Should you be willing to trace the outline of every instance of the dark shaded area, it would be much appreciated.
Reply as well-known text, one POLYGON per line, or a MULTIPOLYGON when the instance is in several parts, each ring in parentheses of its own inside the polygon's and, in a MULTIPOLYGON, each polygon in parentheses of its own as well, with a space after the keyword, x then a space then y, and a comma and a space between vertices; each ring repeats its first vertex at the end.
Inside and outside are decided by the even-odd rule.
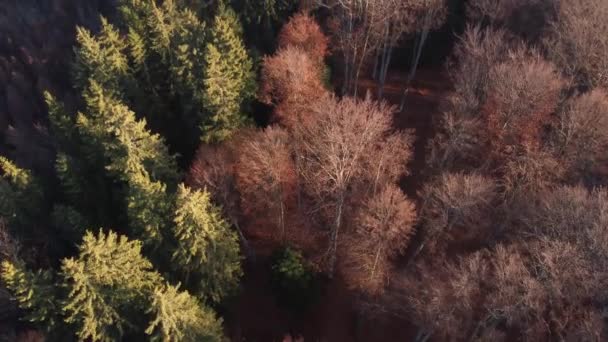
POLYGON ((92 0, 84 2, 69 0, 4 0, 0 6, 0 154, 8 156, 22 166, 40 172, 48 172, 54 160, 51 143, 45 131, 47 111, 42 96, 43 91, 48 90, 65 101, 68 106, 74 105, 75 97, 71 88, 68 70, 72 57, 72 49, 75 39, 75 26, 79 25, 95 30, 99 24, 99 14, 109 14, 114 7, 114 0, 92 0))
MULTIPOLYGON (((445 23, 440 29, 430 32, 429 36, 422 51, 419 67, 427 68, 442 67, 448 59, 456 42, 456 37, 463 33, 466 25, 465 8, 466 0, 451 0, 449 3, 449 12, 445 23)), ((415 37, 412 36, 402 42, 399 48, 395 49, 393 60, 392 68, 399 70, 409 70, 414 53, 415 37)))

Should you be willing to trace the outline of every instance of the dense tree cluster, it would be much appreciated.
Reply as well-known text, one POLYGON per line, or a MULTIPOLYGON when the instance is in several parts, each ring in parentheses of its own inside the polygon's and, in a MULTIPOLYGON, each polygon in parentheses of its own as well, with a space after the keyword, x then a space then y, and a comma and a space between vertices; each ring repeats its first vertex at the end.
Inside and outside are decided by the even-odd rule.
POLYGON ((433 115, 431 137, 420 136, 414 152, 415 130, 397 130, 398 104, 382 99, 395 52, 406 38, 414 40, 410 68, 397 88, 405 100, 430 31, 444 24, 449 6, 444 0, 356 0, 301 1, 300 10, 284 23, 279 19, 299 6, 296 1, 255 1, 119 0, 114 22, 101 18, 98 33, 78 27, 71 78, 79 100, 70 102, 45 93, 49 113, 48 135, 56 155, 53 174, 39 174, 0 156, 0 278, 26 323, 53 340, 85 340, 224 341, 227 330, 216 311, 231 319, 228 299, 238 293, 240 280, 247 271, 268 279, 277 300, 314 310, 321 278, 340 289, 360 318, 394 320, 417 329, 415 340, 476 341, 600 341, 607 337, 608 227, 608 177, 604 152, 608 146, 607 27, 608 2, 600 0, 469 0, 466 5, 467 23, 446 66, 452 86, 433 115), (240 23, 264 26, 269 34, 281 25, 271 49, 248 37, 240 23), (377 83, 377 93, 358 94, 358 81, 365 76, 377 83), (269 109, 270 120, 261 128, 252 121, 257 107, 269 109), (409 168, 415 152, 424 154, 422 170, 409 168), (328 82, 328 65, 339 66, 328 82), (252 57, 261 50, 273 51, 260 59, 252 57))

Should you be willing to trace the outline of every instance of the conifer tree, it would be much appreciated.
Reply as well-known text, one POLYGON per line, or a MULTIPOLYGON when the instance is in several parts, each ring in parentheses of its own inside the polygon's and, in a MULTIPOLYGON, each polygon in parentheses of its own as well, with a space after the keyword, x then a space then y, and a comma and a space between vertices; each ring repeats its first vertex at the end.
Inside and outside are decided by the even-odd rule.
POLYGON ((160 5, 156 5, 153 1, 121 0, 119 10, 127 34, 128 50, 137 84, 132 93, 133 108, 146 114, 152 126, 162 131, 172 146, 183 153, 189 153, 200 140, 199 126, 204 117, 203 98, 204 53, 206 42, 206 25, 192 11, 175 1, 165 1, 160 5))
POLYGON ((0 156, 0 217, 4 217, 8 222, 9 226, 15 229, 31 228, 31 225, 35 223, 37 218, 40 216, 43 196, 42 189, 39 183, 35 178, 30 171, 20 168, 5 157, 0 156))
POLYGON ((64 280, 64 285, 69 291, 64 307, 66 322, 74 325, 78 338, 82 340, 103 341, 112 341, 120 339, 126 329, 132 326, 133 315, 128 315, 129 312, 143 312, 146 308, 147 304, 146 300, 156 286, 160 284, 161 277, 153 271, 152 264, 141 255, 142 244, 138 241, 130 241, 124 236, 120 236, 113 232, 104 233, 101 229, 97 236, 90 232, 85 235, 82 243, 79 248, 78 258, 64 259, 61 269, 64 280))
POLYGON ((242 104, 253 96, 255 91, 253 64, 241 39, 242 29, 236 15, 232 10, 221 5, 210 32, 210 41, 206 48, 205 57, 204 100, 206 110, 209 112, 209 116, 203 124, 203 141, 208 142, 214 142, 221 141, 229 137, 237 129, 245 124, 247 120, 242 113, 242 104))
POLYGON ((84 95, 87 106, 87 114, 78 113, 77 123, 81 132, 91 140, 91 145, 102 146, 104 155, 108 162, 106 168, 121 179, 128 180, 128 174, 132 172, 140 172, 144 169, 154 180, 161 180, 168 183, 173 183, 177 178, 174 156, 170 155, 164 141, 158 134, 154 134, 147 130, 145 119, 138 120, 132 111, 98 83, 93 80, 84 95))
POLYGON ((101 20, 102 27, 99 36, 94 36, 86 29, 82 27, 76 28, 78 46, 75 50, 74 77, 76 88, 82 90, 86 89, 91 81, 94 81, 106 89, 114 96, 123 96, 125 83, 129 80, 130 74, 128 59, 126 54, 127 44, 115 27, 102 17, 101 20))
POLYGON ((50 271, 41 271, 33 272, 27 269, 23 261, 19 260, 12 261, 4 260, 1 266, 1 279, 10 292, 20 308, 26 312, 24 319, 35 324, 44 329, 49 333, 58 328, 60 309, 57 299, 58 290, 54 285, 53 277, 50 271))
POLYGON ((235 232, 230 230, 228 223, 221 216, 221 209, 211 204, 210 195, 207 191, 191 190, 180 184, 177 192, 174 233, 177 243, 177 247, 173 254, 173 258, 190 283, 199 282, 193 286, 203 297, 207 297, 214 301, 218 301, 235 288, 242 273, 240 263, 238 237, 235 232))
POLYGON ((112 204, 110 188, 107 184, 102 155, 100 146, 89 146, 88 150, 82 147, 86 141, 77 126, 73 116, 69 115, 63 105, 49 93, 45 92, 44 96, 49 112, 50 131, 53 138, 57 152, 55 163, 55 171, 60 183, 61 195, 60 204, 55 204, 51 213, 54 226, 69 234, 71 242, 80 241, 85 227, 91 224, 97 224, 101 225, 109 223, 106 218, 118 216, 112 204))
POLYGON ((154 318, 145 332, 151 336, 151 341, 178 342, 208 342, 223 341, 222 323, 221 319, 216 318, 214 312, 201 304, 198 300, 187 292, 183 291, 179 291, 179 286, 175 287, 168 284, 166 286, 155 289, 150 310, 154 318))
POLYGON ((126 189, 126 210, 130 226, 141 239, 148 244, 157 245, 162 239, 161 230, 167 223, 170 198, 167 185, 171 188, 178 177, 174 157, 170 155, 161 137, 148 131, 145 120, 137 120, 134 113, 126 106, 108 94, 97 83, 92 82, 85 96, 89 115, 79 114, 77 119, 80 131, 88 137, 93 149, 102 148, 105 159, 105 167, 109 174, 125 183, 126 189))

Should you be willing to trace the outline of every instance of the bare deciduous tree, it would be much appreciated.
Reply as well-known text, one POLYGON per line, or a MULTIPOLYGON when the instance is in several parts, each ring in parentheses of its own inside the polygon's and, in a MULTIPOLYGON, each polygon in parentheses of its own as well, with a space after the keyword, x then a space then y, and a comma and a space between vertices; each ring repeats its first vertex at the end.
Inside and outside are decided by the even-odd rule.
POLYGON ((480 167, 483 161, 482 154, 482 139, 481 135, 483 124, 482 120, 474 117, 465 115, 461 112, 450 111, 442 114, 437 123, 439 132, 431 140, 428 159, 428 164, 434 171, 439 172, 446 170, 475 169, 480 167))
POLYGON ((405 101, 409 87, 416 74, 423 48, 431 30, 438 28, 443 24, 447 16, 447 4, 445 0, 414 0, 408 2, 410 10, 413 10, 415 19, 417 18, 415 25, 418 33, 416 37, 410 69, 405 82, 400 107, 400 111, 404 111, 405 101))
POLYGON ((549 21, 554 18, 557 0, 473 0, 467 2, 466 7, 467 16, 469 20, 480 23, 488 23, 497 28, 505 28, 531 42, 537 42, 541 36, 549 21))
POLYGON ((329 40, 322 31, 314 18, 304 13, 298 13, 291 18, 284 26, 281 31, 278 38, 278 45, 279 49, 285 49, 291 46, 299 48, 305 52, 319 68, 323 68, 325 58, 329 52, 329 40))
POLYGON ((238 225, 239 211, 238 201, 239 195, 235 186, 234 170, 235 160, 232 148, 228 144, 220 145, 209 145, 203 144, 198 150, 187 177, 187 184, 194 189, 206 189, 211 193, 213 201, 221 206, 226 217, 230 219, 231 223, 238 225))
POLYGON ((442 113, 438 123, 438 132, 432 142, 429 163, 440 172, 445 169, 458 169, 464 166, 471 168, 479 168, 484 153, 483 128, 484 121, 480 111, 487 101, 490 78, 490 71, 495 64, 503 61, 512 44, 504 31, 500 30, 483 30, 478 26, 468 26, 455 48, 454 61, 450 68, 450 75, 455 89, 447 98, 441 108, 442 113))
POLYGON ((260 98, 264 103, 275 105, 275 114, 284 126, 291 128, 298 122, 305 121, 310 114, 312 103, 323 97, 328 96, 327 91, 323 86, 319 69, 304 51, 296 47, 288 46, 273 56, 264 58, 261 80, 260 98))
POLYGON ((491 223, 490 210, 495 199, 497 189, 494 180, 475 174, 468 175, 464 174, 443 174, 434 181, 424 186, 420 196, 423 199, 421 217, 425 231, 425 238, 412 259, 428 244, 434 252, 441 252, 442 245, 456 238, 464 240, 484 240, 488 232, 488 228, 491 223))
POLYGON ((598 89, 570 100, 558 114, 558 118, 554 125, 551 140, 555 153, 574 175, 584 175, 593 170, 599 162, 605 161, 604 153, 608 145, 608 97, 604 91, 598 89))
POLYGON ((247 135, 239 146, 238 159, 236 166, 236 184, 241 196, 241 207, 248 223, 246 225, 248 231, 261 231, 267 240, 285 243, 291 236, 290 232, 293 227, 289 226, 288 218, 295 206, 297 183, 294 164, 292 159, 288 133, 284 129, 274 126, 247 135))
POLYGON ((210 192, 213 202, 221 206, 223 214, 237 230, 239 234, 243 248, 248 254, 253 252, 249 247, 248 242, 243 234, 240 226, 241 212, 239 204, 239 194, 236 188, 235 173, 234 169, 236 161, 234 154, 234 144, 226 142, 222 145, 209 145, 203 144, 197 152, 186 179, 186 183, 194 189, 205 189, 210 192))
POLYGON ((508 326, 513 327, 519 326, 521 329, 528 330, 527 335, 537 334, 545 332, 546 328, 538 319, 542 320, 546 297, 543 287, 534 277, 533 273, 527 266, 527 261, 516 246, 506 246, 498 245, 492 254, 491 265, 493 273, 487 280, 491 287, 490 292, 487 297, 487 301, 484 305, 487 311, 486 324, 495 326, 504 320, 508 326))
MULTIPOLYGON (((361 199, 356 197, 370 187, 370 181, 376 179, 387 179, 385 175, 377 176, 377 169, 370 169, 368 165, 373 165, 378 152, 383 149, 394 150, 388 145, 397 141, 403 141, 404 137, 392 138, 404 133, 394 133, 391 128, 393 108, 383 103, 377 103, 368 98, 363 100, 346 97, 340 100, 333 97, 328 97, 317 102, 314 106, 311 115, 315 118, 310 122, 297 124, 294 132, 297 143, 298 166, 304 188, 307 194, 313 198, 319 211, 325 217, 330 228, 327 257, 329 273, 332 275, 336 259, 336 253, 345 214, 353 204, 361 199)), ((402 168, 402 165, 386 165, 380 172, 387 174, 395 174, 394 168, 402 168)))
POLYGON ((564 173, 564 166, 550 153, 543 148, 537 148, 523 147, 502 161, 502 164, 498 170, 500 177, 499 181, 503 190, 503 194, 511 198, 518 196, 522 196, 526 197, 532 194, 552 186, 562 180, 564 173))
POLYGON ((484 110, 488 125, 488 139, 495 153, 510 153, 515 146, 537 146, 540 140, 539 136, 542 125, 546 123, 556 108, 565 83, 551 64, 543 60, 538 54, 521 49, 510 52, 508 59, 502 63, 495 65, 491 68, 487 92, 488 98, 484 110))
POLYGON ((454 54, 454 60, 450 75, 454 84, 455 101, 451 101, 457 112, 474 115, 478 112, 486 101, 488 84, 490 80, 490 71, 493 66, 505 60, 508 52, 516 46, 509 35, 503 30, 483 29, 479 26, 468 26, 455 47, 454 54))
POLYGON ((563 0, 559 1, 556 19, 550 25, 549 33, 544 44, 550 58, 568 75, 575 77, 580 85, 586 88, 592 88, 597 86, 608 87, 608 22, 606 18, 608 14, 608 2, 601 0, 563 0))
POLYGON ((344 65, 342 94, 349 94, 357 95, 357 86, 361 71, 364 65, 369 62, 370 57, 380 43, 386 14, 384 7, 384 0, 318 0, 320 5, 331 9, 332 15, 330 25, 336 47, 341 53, 344 65))
POLYGON ((407 245, 412 235, 416 216, 415 207, 397 186, 389 184, 381 191, 369 200, 357 213, 355 232, 349 234, 342 247, 343 257, 340 263, 340 269, 350 287, 374 295, 382 292, 393 268, 391 259, 403 251, 407 245))

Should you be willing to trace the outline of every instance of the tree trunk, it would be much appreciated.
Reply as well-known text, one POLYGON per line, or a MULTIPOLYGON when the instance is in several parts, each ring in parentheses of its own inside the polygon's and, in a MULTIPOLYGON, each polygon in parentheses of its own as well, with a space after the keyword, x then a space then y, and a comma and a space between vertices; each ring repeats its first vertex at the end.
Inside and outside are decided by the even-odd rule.
POLYGON ((383 59, 383 63, 381 67, 380 76, 379 86, 378 91, 378 99, 381 99, 383 95, 383 91, 386 81, 386 79, 389 67, 391 62, 392 56, 393 47, 389 46, 385 51, 385 56, 383 59))
POLYGON ((415 342, 425 342, 431 337, 432 333, 433 332, 427 332, 426 330, 422 329, 420 329, 417 334, 415 340, 415 342))
POLYGON ((377 265, 382 247, 378 247, 375 257, 374 262, 371 273, 370 278, 371 281, 374 278, 377 265))
POLYGON ((336 212, 336 216, 334 226, 331 232, 330 239, 330 246, 328 251, 329 255, 329 262, 328 269, 329 277, 333 278, 335 267, 336 260, 337 256, 337 248, 339 233, 341 227, 341 223, 343 211, 344 199, 344 194, 341 194, 337 204, 336 212))
POLYGON ((414 50, 414 56, 408 77, 407 77, 402 96, 399 112, 403 112, 405 105, 406 98, 408 91, 410 85, 414 78, 416 74, 422 51, 430 30, 429 23, 430 17, 429 19, 430 14, 427 14, 424 23, 425 23, 418 39, 417 38, 414 50))
POLYGON ((372 71, 372 79, 376 81, 378 80, 378 74, 379 76, 378 68, 380 67, 381 63, 379 63, 379 59, 381 58, 381 52, 378 51, 375 56, 374 59, 374 63, 372 71))
POLYGON ((451 229, 457 220, 453 219, 449 221, 447 225, 446 224, 446 229, 444 229, 437 231, 433 234, 429 236, 424 238, 424 239, 419 247, 409 259, 407 262, 405 267, 407 268, 413 263, 414 259, 418 256, 425 246, 427 241, 440 233, 440 232, 452 230, 451 229))
POLYGON ((284 244, 285 241, 285 231, 284 212, 284 205, 282 200, 280 200, 280 220, 279 218, 280 223, 281 235, 281 239, 284 244))

